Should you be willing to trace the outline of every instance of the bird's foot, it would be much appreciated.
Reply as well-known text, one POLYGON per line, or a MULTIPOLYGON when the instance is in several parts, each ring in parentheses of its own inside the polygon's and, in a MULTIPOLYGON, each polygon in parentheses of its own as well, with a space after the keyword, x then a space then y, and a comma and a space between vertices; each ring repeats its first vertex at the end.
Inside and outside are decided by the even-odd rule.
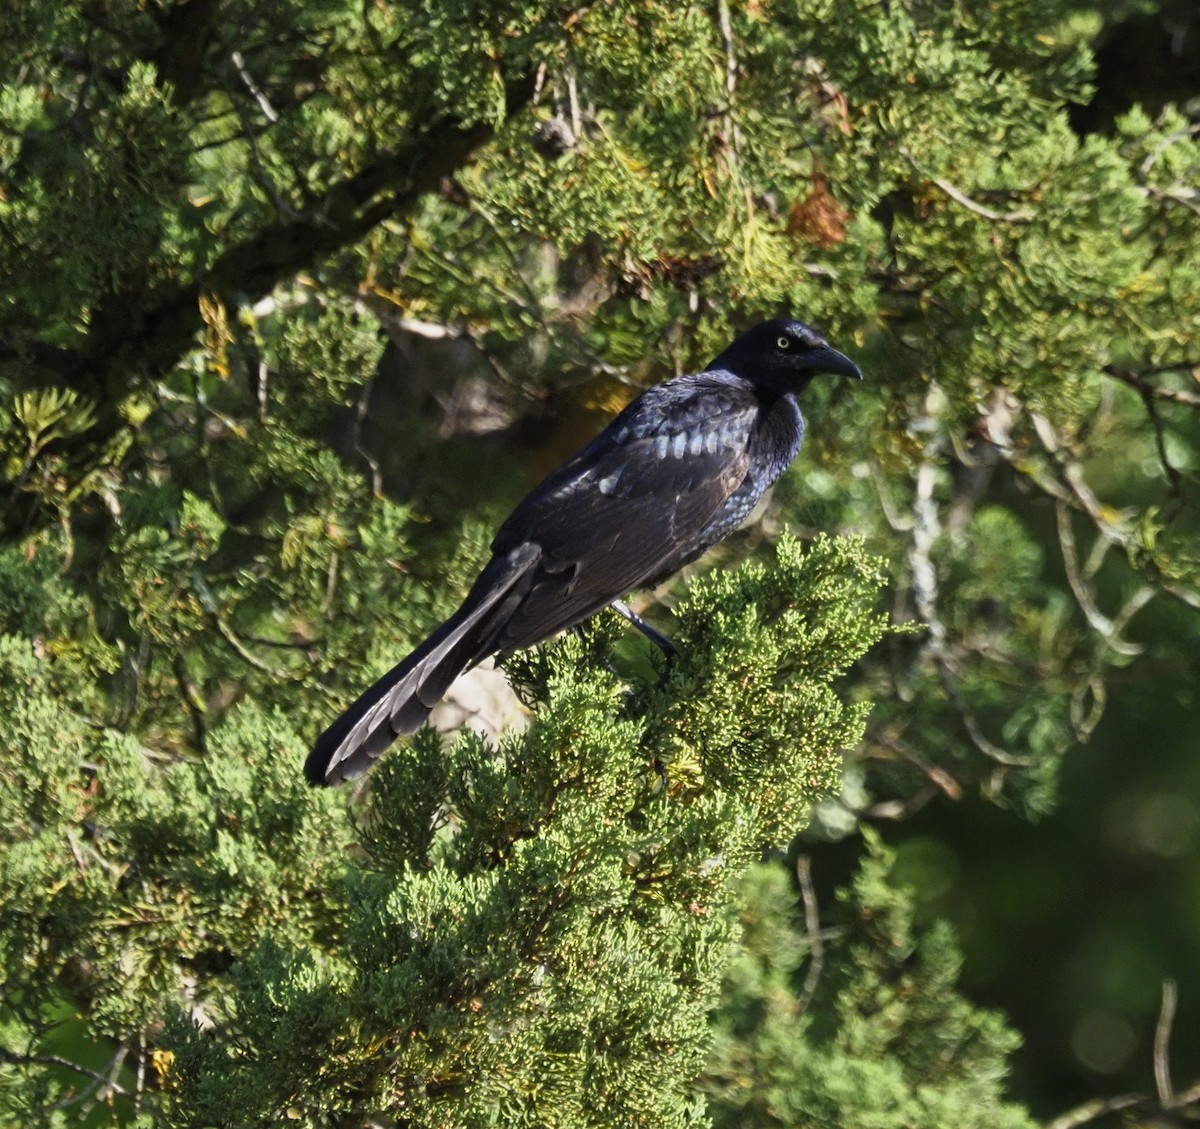
POLYGON ((651 626, 641 617, 632 611, 624 601, 617 600, 610 605, 616 612, 625 618, 657 646, 663 653, 667 661, 667 668, 678 653, 678 649, 668 638, 651 626))

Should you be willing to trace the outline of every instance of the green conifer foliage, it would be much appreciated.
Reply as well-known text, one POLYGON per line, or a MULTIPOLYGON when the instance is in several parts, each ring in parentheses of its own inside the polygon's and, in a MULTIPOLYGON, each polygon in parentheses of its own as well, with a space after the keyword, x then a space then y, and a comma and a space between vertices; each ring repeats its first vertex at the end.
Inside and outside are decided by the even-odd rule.
POLYGON ((944 5, 911 0, 626 0, 576 5, 526 1, 31 0, 0 5, 0 1123, 22 1124, 671 1124, 1024 1125, 1002 1088, 1014 1037, 956 993, 957 957, 944 929, 916 929, 877 852, 845 895, 811 992, 811 937, 790 924, 796 894, 757 862, 813 821, 826 836, 978 793, 1033 815, 1052 807, 1063 757, 1094 733, 1122 682, 1172 668, 1200 601, 1196 511, 1200 234, 1194 106, 1124 112, 1108 132, 1081 136, 1067 116, 1094 79, 1089 43, 1113 6, 1019 0, 944 5), (662 677, 611 616, 506 663, 532 714, 523 733, 400 742, 360 793, 316 794, 299 782, 306 744, 348 699, 444 620, 473 580, 504 507, 644 385, 705 363, 746 323, 786 309, 823 328, 868 374, 861 388, 813 387, 805 451, 757 522, 668 592, 680 657, 662 677), (1164 640, 1138 635, 1153 613, 1164 640))
POLYGON ((911 894, 888 880, 894 856, 868 834, 869 852, 851 886, 842 892, 835 915, 822 925, 837 938, 816 978, 807 973, 826 943, 805 933, 796 919, 786 870, 777 864, 758 864, 748 872, 740 911, 741 935, 725 981, 714 1046, 702 1085, 714 1126, 835 1126, 841 1129, 899 1129, 916 1124, 931 1129, 996 1126, 1006 1129, 1030 1129, 1035 1124, 1020 1106, 1002 1100, 1006 1060, 1018 1041, 999 1015, 973 1006, 954 990, 961 959, 945 926, 922 931, 914 927, 911 894))
POLYGON ((422 1124, 609 1125, 633 1120, 662 1126, 704 1123, 703 1104, 691 1088, 709 1044, 708 1017, 728 955, 734 890, 764 846, 787 834, 836 780, 840 749, 858 742, 865 711, 844 703, 832 685, 884 630, 871 608, 880 583, 876 565, 857 544, 819 540, 806 552, 786 538, 770 565, 752 565, 696 582, 679 614, 686 648, 664 686, 634 692, 602 664, 613 634, 611 621, 585 642, 569 636, 512 665, 537 709, 529 728, 494 747, 464 734, 446 754, 427 736, 383 760, 366 819, 367 867, 351 866, 341 897, 347 931, 325 953, 268 940, 249 955, 228 996, 214 1005, 210 1030, 177 1013, 164 1041, 175 1050, 168 1096, 172 1124, 210 1125, 236 1096, 246 1124, 269 1124, 283 1117, 398 1115, 422 1124), (743 710, 727 709, 734 683, 743 710))

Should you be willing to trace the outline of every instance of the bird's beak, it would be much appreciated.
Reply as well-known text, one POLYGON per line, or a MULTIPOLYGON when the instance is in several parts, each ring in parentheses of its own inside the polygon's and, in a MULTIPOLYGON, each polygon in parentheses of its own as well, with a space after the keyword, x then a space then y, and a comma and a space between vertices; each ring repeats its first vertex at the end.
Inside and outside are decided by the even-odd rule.
POLYGON ((844 376, 862 380, 862 372, 849 358, 827 345, 805 354, 806 367, 814 373, 824 373, 844 376))

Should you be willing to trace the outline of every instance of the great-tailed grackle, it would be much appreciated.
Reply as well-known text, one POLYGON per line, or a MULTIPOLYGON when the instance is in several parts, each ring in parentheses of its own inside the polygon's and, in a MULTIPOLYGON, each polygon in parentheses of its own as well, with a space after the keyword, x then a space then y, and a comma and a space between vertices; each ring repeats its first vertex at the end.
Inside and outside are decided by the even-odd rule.
POLYGON ((799 452, 805 426, 795 398, 818 373, 861 377, 856 365, 798 320, 767 320, 738 338, 702 372, 672 378, 637 397, 594 440, 534 489, 503 523, 492 544, 493 555, 457 612, 419 647, 366 691, 319 737, 304 767, 311 782, 331 785, 362 774, 397 736, 416 732, 459 674, 491 654, 531 646, 612 605, 643 627, 618 600, 627 592, 659 583, 734 530, 799 452))

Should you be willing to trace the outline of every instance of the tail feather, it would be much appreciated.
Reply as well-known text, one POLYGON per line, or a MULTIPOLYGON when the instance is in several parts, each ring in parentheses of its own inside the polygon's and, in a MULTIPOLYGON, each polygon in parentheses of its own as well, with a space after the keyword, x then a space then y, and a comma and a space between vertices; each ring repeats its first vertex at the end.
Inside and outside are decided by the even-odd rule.
POLYGON ((495 643, 519 599, 506 598, 539 557, 537 547, 526 543, 486 567, 460 609, 418 648, 379 679, 321 734, 305 762, 305 774, 311 783, 331 785, 362 775, 396 737, 417 731, 460 673, 495 651, 495 643))

